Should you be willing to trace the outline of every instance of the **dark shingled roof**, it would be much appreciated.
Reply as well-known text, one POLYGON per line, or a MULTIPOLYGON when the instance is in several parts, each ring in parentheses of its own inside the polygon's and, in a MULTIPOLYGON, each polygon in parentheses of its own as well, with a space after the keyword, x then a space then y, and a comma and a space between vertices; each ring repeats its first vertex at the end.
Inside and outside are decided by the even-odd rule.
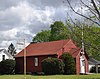
POLYGON ((99 64, 100 64, 100 61, 97 60, 93 58, 89 58, 88 63, 92 65, 99 64))

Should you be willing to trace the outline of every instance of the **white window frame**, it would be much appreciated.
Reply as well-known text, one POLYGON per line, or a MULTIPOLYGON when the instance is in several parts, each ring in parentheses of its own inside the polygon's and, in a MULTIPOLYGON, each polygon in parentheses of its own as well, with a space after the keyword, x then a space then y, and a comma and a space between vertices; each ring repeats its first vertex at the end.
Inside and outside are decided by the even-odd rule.
POLYGON ((34 60, 34 65, 37 66, 38 66, 38 57, 35 57, 34 60))

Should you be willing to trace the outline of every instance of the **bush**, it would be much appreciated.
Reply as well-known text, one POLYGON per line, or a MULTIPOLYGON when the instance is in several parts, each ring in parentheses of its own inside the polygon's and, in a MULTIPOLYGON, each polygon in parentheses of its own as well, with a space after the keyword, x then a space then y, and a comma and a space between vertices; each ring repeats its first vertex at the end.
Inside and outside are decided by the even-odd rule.
POLYGON ((48 75, 62 74, 64 73, 64 64, 60 59, 56 58, 47 58, 43 60, 42 63, 42 69, 45 74, 48 75))
POLYGON ((61 57, 61 58, 63 61, 65 65, 64 70, 64 74, 75 74, 76 72, 76 67, 74 58, 68 53, 63 53, 61 57))
MULTIPOLYGON (((90 73, 96 73, 96 66, 93 66, 92 68, 91 66, 90 73)), ((98 67, 98 73, 100 73, 100 67, 98 67)))
POLYGON ((14 74, 15 72, 15 60, 7 59, 8 60, 1 61, 0 64, 0 74, 14 74))

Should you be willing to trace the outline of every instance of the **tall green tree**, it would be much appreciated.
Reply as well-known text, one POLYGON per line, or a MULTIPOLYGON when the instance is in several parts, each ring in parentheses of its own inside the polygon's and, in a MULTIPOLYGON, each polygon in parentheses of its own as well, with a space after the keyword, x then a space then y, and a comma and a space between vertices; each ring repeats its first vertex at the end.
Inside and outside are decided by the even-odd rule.
POLYGON ((100 60, 100 51, 99 53, 100 49, 100 42, 99 44, 100 40, 99 42, 100 38, 100 27, 96 26, 95 24, 89 25, 88 25, 84 23, 80 23, 76 22, 76 24, 72 24, 70 21, 66 21, 66 25, 64 25, 64 23, 60 21, 58 21, 54 22, 51 26, 51 30, 43 31, 37 34, 33 39, 34 39, 33 41, 39 42, 43 42, 52 41, 65 39, 70 38, 77 44, 77 46, 81 48, 82 46, 82 29, 81 25, 82 26, 85 28, 83 29, 84 35, 84 41, 85 49, 89 56, 94 58, 100 60))
MULTIPOLYGON (((66 0, 69 5, 69 6, 74 13, 79 15, 85 19, 85 23, 89 24, 84 26, 87 26, 85 27, 84 28, 84 38, 85 48, 87 51, 89 55, 90 56, 95 58, 96 59, 100 60, 100 41, 99 43, 100 37, 100 0, 89 0, 85 1, 83 0, 79 0, 80 4, 78 5, 82 4, 81 5, 79 8, 81 7, 81 11, 79 11, 75 10, 74 5, 71 4, 70 0, 66 0), (83 8, 87 8, 87 10, 83 10, 85 9, 83 8), (84 14, 83 12, 84 11, 84 14), (89 15, 86 15, 87 14, 89 15)), ((80 44, 77 44, 81 46, 81 42, 80 40, 81 38, 81 34, 80 36, 81 32, 81 28, 80 30, 78 27, 75 27, 76 29, 77 30, 73 31, 72 36, 75 36, 71 38, 75 38, 74 41, 75 39, 77 43, 80 43, 80 44), (77 40, 77 37, 80 37, 80 39, 78 38, 77 40)), ((75 26, 77 26, 77 23, 73 21, 71 17, 70 17, 73 22, 75 26)), ((80 26, 83 25, 81 22, 80 26)), ((76 4, 75 6, 77 6, 76 4)))
POLYGON ((74 25, 71 23, 67 21, 68 22, 66 22, 69 27, 71 30, 71 34, 70 35, 71 39, 73 39, 77 45, 81 48, 82 46, 82 30, 81 26, 83 26, 84 29, 83 30, 84 36, 83 34, 84 41, 83 39, 84 43, 85 49, 90 57, 92 57, 96 59, 100 60, 100 51, 99 53, 100 49, 100 45, 99 41, 100 37, 100 27, 99 27, 95 25, 90 25, 92 26, 82 23, 78 24, 74 24, 74 25))
POLYGON ((41 32, 37 33, 35 37, 34 36, 32 42, 38 43, 39 42, 45 42, 59 40, 66 39, 70 37, 70 30, 67 28, 66 27, 63 22, 59 21, 54 22, 53 24, 51 24, 50 28, 52 29, 50 30, 42 30, 41 32))
POLYGON ((85 27, 84 32, 84 42, 87 53, 88 51, 89 56, 90 56, 96 59, 100 60, 100 28, 98 27, 92 26, 88 26, 90 27, 85 27), (88 31, 87 32, 87 30, 88 30, 88 31))
POLYGON ((8 53, 10 53, 13 57, 16 53, 16 50, 13 44, 11 43, 8 48, 8 53))
POLYGON ((34 36, 32 41, 36 43, 41 42, 48 42, 49 40, 50 34, 50 30, 42 30, 41 32, 37 33, 35 37, 34 36))
POLYGON ((54 22, 52 25, 51 23, 50 29, 51 27, 51 32, 50 41, 58 40, 65 39, 69 38, 70 34, 69 36, 69 32, 70 32, 68 28, 67 29, 63 22, 59 21, 54 22))

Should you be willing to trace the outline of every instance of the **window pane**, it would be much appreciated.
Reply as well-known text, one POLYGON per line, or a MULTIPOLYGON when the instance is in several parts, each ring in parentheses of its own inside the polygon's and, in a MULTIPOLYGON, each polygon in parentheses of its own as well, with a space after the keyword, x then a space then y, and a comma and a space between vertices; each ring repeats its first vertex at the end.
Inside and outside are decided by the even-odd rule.
POLYGON ((5 60, 5 55, 2 55, 2 61, 5 60))
POLYGON ((35 62, 34 60, 35 63, 35 66, 38 66, 38 58, 35 58, 35 62))

